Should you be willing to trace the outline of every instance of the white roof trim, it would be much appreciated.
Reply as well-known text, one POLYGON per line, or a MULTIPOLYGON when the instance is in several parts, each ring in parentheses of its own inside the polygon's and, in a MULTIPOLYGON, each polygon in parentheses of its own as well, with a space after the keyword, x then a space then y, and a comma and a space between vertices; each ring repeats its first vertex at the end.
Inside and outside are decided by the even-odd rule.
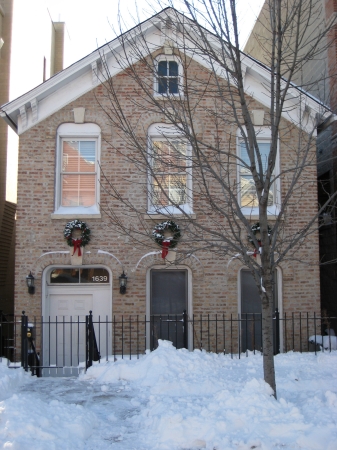
MULTIPOLYGON (((107 75, 103 65, 108 65, 111 76, 117 75, 122 69, 116 64, 112 52, 124 51, 118 37, 57 74, 42 84, 18 98, 2 106, 0 114, 6 121, 19 135, 91 90, 107 75), (106 61, 101 65, 102 58, 106 61)), ((295 87, 291 87, 289 93, 282 116, 297 126, 299 126, 310 132, 315 125, 317 113, 325 120, 331 115, 331 111, 321 103, 295 87), (303 125, 303 115, 305 111, 307 122, 303 125)), ((246 92, 263 105, 269 107, 270 103, 267 86, 270 80, 270 71, 261 64, 246 55, 243 55, 244 84, 246 92)), ((163 36, 162 29, 167 25, 161 22, 167 19, 171 9, 166 9, 126 33, 126 41, 131 38, 136 39, 145 34, 150 53, 162 47, 163 36)), ((206 68, 210 69, 210 63, 203 57, 195 53, 185 53, 206 68)), ((215 64, 215 70, 221 75, 223 68, 215 64)), ((134 63, 138 61, 134 56, 130 63, 134 63)), ((189 25, 190 32, 193 32, 193 27, 189 25)))

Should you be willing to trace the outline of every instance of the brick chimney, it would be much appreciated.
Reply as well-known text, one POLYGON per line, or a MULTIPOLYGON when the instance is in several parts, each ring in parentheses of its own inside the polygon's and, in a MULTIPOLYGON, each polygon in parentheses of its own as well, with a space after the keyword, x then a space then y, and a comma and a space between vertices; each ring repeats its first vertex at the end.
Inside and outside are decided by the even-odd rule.
POLYGON ((64 34, 65 22, 52 22, 52 27, 51 50, 50 74, 50 77, 57 73, 63 70, 64 48, 64 34))

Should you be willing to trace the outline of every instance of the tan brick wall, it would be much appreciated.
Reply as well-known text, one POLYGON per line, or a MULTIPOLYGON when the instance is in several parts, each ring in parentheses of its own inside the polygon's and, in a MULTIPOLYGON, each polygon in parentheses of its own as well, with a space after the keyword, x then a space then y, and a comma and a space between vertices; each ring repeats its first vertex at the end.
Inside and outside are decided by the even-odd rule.
MULTIPOLYGON (((16 294, 16 314, 24 310, 30 315, 41 315, 41 282, 43 269, 53 264, 70 264, 69 255, 59 254, 43 255, 49 252, 69 250, 63 237, 64 226, 68 220, 50 219, 54 209, 55 164, 56 132, 60 124, 73 121, 73 108, 86 107, 85 121, 98 124, 102 131, 101 163, 106 177, 111 180, 136 207, 146 209, 146 192, 142 188, 146 183, 146 176, 119 155, 116 149, 122 153, 130 151, 119 137, 117 129, 109 123, 97 101, 105 107, 109 106, 103 87, 99 86, 65 107, 22 135, 20 141, 17 224, 16 294), (28 295, 25 278, 31 269, 36 277, 36 293, 32 296, 28 295)), ((143 259, 135 271, 136 264, 147 253, 160 248, 148 238, 143 247, 133 245, 115 231, 106 212, 110 206, 131 226, 138 227, 137 223, 123 216, 123 208, 101 189, 102 219, 85 219, 92 232, 92 240, 85 250, 92 252, 84 257, 84 264, 102 264, 110 267, 113 273, 113 314, 138 314, 143 318, 146 311, 146 270, 154 265, 163 264, 160 255, 152 255, 143 259), (98 249, 111 253, 121 260, 129 277, 127 293, 123 296, 119 293, 118 278, 122 269, 111 256, 97 253, 98 249)), ((228 267, 229 259, 204 251, 197 254, 198 258, 188 258, 183 262, 192 271, 193 301, 194 314, 221 313, 238 315, 238 287, 237 278, 240 267, 235 259, 228 267)), ((284 311, 320 311, 318 259, 318 233, 313 233, 294 257, 294 261, 281 265, 284 311), (308 264, 298 263, 303 258, 308 264)), ((116 78, 115 83, 121 102, 125 103, 125 113, 131 117, 140 139, 146 139, 144 132, 150 124, 161 121, 160 114, 147 110, 137 93, 137 85, 124 73, 116 78), (132 103, 128 97, 132 93, 132 103)), ((300 224, 305 223, 316 207, 316 191, 315 187, 316 169, 314 165, 305 171, 307 183, 296 195, 287 215, 287 225, 294 230, 300 224)), ((196 109, 194 122, 200 135, 205 140, 214 140, 215 125, 206 112, 213 101, 205 96, 196 109)), ((292 144, 298 142, 298 130, 283 120, 281 134, 281 166, 286 169, 293 156, 292 144)), ((206 227, 210 225, 211 216, 202 212, 202 203, 195 192, 194 207, 197 218, 206 227)), ((228 129, 224 130, 223 139, 235 154, 236 151, 235 129, 228 118, 228 129)), ((209 76, 193 62, 189 71, 200 79, 209 76)), ((262 109, 262 105, 251 99, 251 109, 262 109)), ((177 249, 188 249, 188 244, 183 238, 177 249)), ((288 180, 285 176, 281 181, 283 197, 288 180)), ((184 220, 175 219, 184 234, 184 220)), ((223 227, 228 226, 223 219, 223 227)), ((150 223, 149 230, 154 226, 150 223)))

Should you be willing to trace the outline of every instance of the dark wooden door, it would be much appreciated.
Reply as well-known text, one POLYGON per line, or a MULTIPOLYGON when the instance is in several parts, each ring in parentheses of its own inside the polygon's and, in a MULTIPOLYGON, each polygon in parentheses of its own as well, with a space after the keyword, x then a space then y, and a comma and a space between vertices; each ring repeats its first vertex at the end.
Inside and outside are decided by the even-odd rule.
POLYGON ((187 336, 183 333, 188 331, 184 329, 183 315, 184 311, 187 312, 187 270, 151 270, 151 307, 150 311, 151 315, 151 349, 158 347, 158 339, 170 340, 176 348, 182 348, 186 346, 187 336))
MULTIPOLYGON (((249 270, 241 270, 241 346, 240 351, 253 350, 262 350, 262 324, 261 317, 262 309, 260 296, 253 276, 249 270)), ((277 272, 275 270, 273 291, 274 301, 274 310, 278 307, 277 290, 277 272)), ((275 349, 276 338, 275 331, 276 328, 274 324, 274 345, 275 349)))

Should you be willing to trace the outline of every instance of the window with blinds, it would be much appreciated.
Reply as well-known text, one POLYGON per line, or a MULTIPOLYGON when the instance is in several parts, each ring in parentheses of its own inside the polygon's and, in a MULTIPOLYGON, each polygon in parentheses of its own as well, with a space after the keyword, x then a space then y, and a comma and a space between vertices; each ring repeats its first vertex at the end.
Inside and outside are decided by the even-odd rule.
POLYGON ((78 206, 89 207, 94 205, 96 201, 96 169, 95 165, 96 157, 96 140, 62 140, 62 159, 61 182, 61 206, 78 206))
POLYGON ((98 125, 91 123, 75 124, 77 123, 64 123, 59 126, 57 132, 57 157, 55 177, 56 177, 55 190, 55 206, 54 215, 68 215, 74 216, 74 214, 89 215, 100 215, 99 204, 100 197, 99 186, 99 166, 101 135, 101 131, 98 125))

